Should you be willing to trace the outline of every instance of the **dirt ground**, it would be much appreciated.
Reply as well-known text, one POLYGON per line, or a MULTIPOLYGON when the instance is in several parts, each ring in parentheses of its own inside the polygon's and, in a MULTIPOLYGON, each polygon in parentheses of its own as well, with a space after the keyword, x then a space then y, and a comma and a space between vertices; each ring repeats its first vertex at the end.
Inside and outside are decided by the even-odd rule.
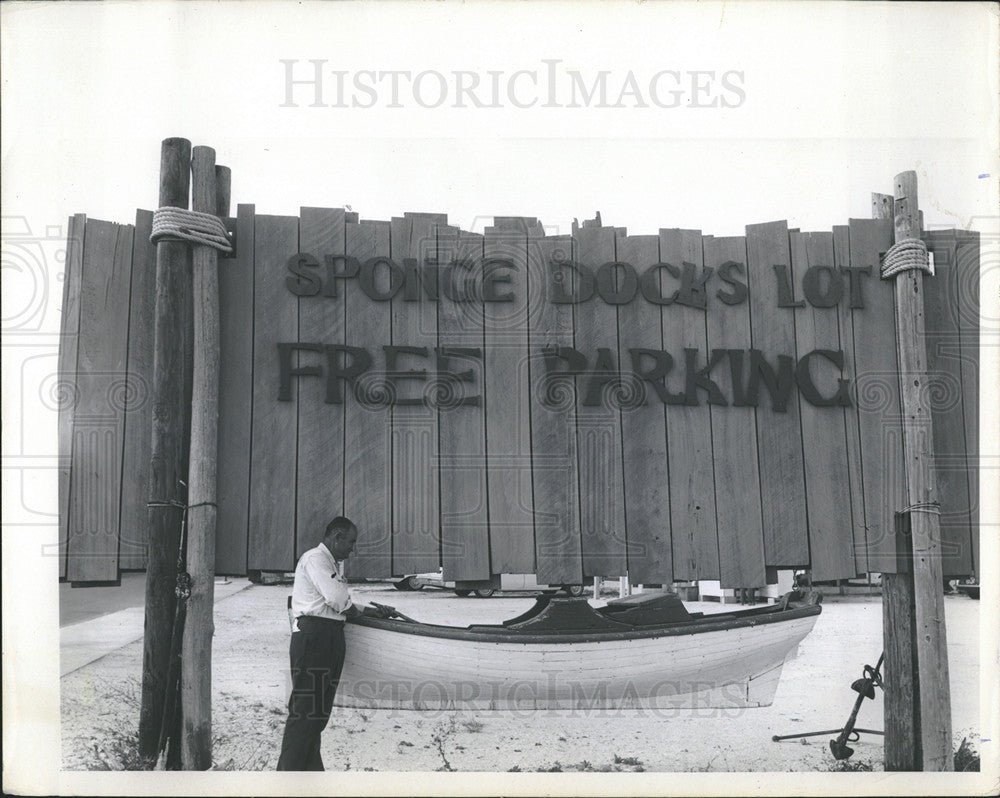
MULTIPOLYGON (((632 710, 615 712, 483 712, 367 710, 336 708, 323 738, 322 753, 327 770, 380 771, 657 771, 662 772, 827 771, 834 763, 827 743, 835 734, 776 743, 771 736, 842 727, 857 695, 849 689, 866 664, 874 665, 881 651, 882 617, 880 598, 827 598, 814 630, 800 645, 797 657, 786 664, 773 706, 755 709, 632 710)), ((290 586, 252 586, 216 603, 213 657, 213 727, 215 768, 235 770, 272 770, 276 764, 285 715, 289 626, 285 608, 290 586)), ((68 770, 121 769, 131 766, 129 747, 138 723, 142 645, 140 639, 62 678, 61 689, 63 768, 68 770)), ((352 586, 356 600, 386 603, 419 620, 462 626, 478 622, 494 623, 518 614, 533 604, 530 595, 501 595, 489 599, 459 598, 446 591, 398 592, 388 582, 352 586)), ((969 736, 979 748, 979 603, 962 596, 947 596, 946 607, 955 742, 969 736)), ((882 737, 862 734, 850 762, 881 770, 882 737)), ((881 693, 862 705, 856 725, 871 729, 883 728, 881 693)), ((689 609, 709 612, 723 609, 718 603, 690 603, 689 609)))

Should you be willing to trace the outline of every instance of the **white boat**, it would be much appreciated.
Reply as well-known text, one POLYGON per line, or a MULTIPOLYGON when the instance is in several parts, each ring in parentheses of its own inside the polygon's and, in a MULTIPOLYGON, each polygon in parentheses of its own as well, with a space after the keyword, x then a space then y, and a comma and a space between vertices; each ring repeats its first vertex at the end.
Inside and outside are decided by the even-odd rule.
POLYGON ((784 662, 795 655, 799 643, 812 629, 821 610, 818 594, 793 591, 775 605, 719 614, 688 613, 676 595, 658 590, 616 600, 597 610, 584 599, 541 597, 529 611, 500 625, 477 625, 461 628, 420 623, 407 618, 386 619, 363 616, 345 625, 347 655, 335 702, 338 706, 403 709, 525 710, 542 709, 602 710, 627 708, 754 707, 771 705, 784 662))

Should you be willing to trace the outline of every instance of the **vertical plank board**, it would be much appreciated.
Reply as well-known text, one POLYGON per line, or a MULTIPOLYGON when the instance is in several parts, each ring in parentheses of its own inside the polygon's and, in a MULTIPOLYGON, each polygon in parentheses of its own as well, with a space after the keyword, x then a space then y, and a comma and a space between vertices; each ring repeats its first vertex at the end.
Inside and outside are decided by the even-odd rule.
POLYGON ((218 508, 216 538, 216 574, 246 575, 247 567, 253 385, 254 337, 254 267, 255 257, 254 234, 255 206, 241 203, 237 209, 235 258, 219 255, 220 350, 218 453, 218 508))
POLYGON ((76 214, 68 219, 67 246, 64 273, 64 285, 60 327, 60 341, 58 357, 59 384, 58 437, 59 466, 58 479, 59 523, 58 543, 59 577, 65 579, 67 571, 67 545, 69 525, 70 491, 72 460, 73 421, 78 401, 77 372, 77 360, 80 317, 80 296, 84 253, 86 218, 85 214, 76 214))
POLYGON ((940 509, 942 567, 944 576, 967 576, 972 573, 971 528, 968 471, 966 461, 967 444, 962 396, 962 351, 958 315, 958 296, 957 242, 954 231, 941 231, 928 234, 926 242, 934 260, 935 276, 924 276, 924 323, 928 375, 924 386, 932 413, 934 441, 934 477, 940 509))
POLYGON ((853 220, 849 222, 851 269, 871 269, 870 277, 860 276, 864 306, 852 310, 859 422, 867 531, 868 569, 875 572, 896 573, 894 532, 895 512, 903 509, 905 500, 899 379, 895 347, 873 346, 872 341, 895 341, 895 308, 892 282, 880 279, 880 256, 892 245, 893 225, 891 220, 853 220))
POLYGON ((958 239, 956 261, 958 290, 954 299, 960 335, 961 354, 962 394, 967 452, 968 485, 972 542, 972 564, 976 574, 983 578, 982 562, 980 558, 980 520, 979 503, 980 489, 979 476, 981 472, 979 440, 980 330, 980 234, 975 231, 960 231, 956 233, 958 239))
MULTIPOLYGON (((793 380, 789 380, 786 409, 781 411, 773 409, 772 398, 762 382, 756 411, 765 557, 765 564, 769 566, 800 567, 809 564, 808 527, 799 403, 793 380)), ((778 266, 790 272, 787 222, 778 222, 748 225, 746 231, 753 348, 760 351, 769 364, 777 370, 779 356, 795 356, 795 315, 803 310, 779 307, 778 266)))
MULTIPOLYGON (((621 425, 624 497, 628 529, 627 568, 630 581, 637 584, 670 584, 673 580, 673 567, 671 559, 672 512, 667 449, 666 407, 652 386, 642 380, 638 373, 648 368, 648 362, 634 359, 629 351, 637 349, 664 350, 660 307, 639 296, 619 317, 619 350, 621 354, 622 396, 631 400, 621 404, 621 425)), ((640 275, 659 260, 659 240, 655 235, 619 237, 616 243, 616 260, 632 265, 640 275)))
POLYGON ((80 321, 77 358, 77 384, 80 394, 73 421, 73 463, 70 490, 67 578, 74 583, 118 580, 118 562, 122 454, 126 382, 128 317, 133 227, 88 219, 86 227, 80 298, 80 321))
POLYGON ((552 303, 550 263, 573 259, 573 239, 567 235, 531 239, 528 250, 529 346, 529 369, 531 388, 531 429, 532 475, 537 578, 541 584, 583 583, 583 567, 580 530, 575 421, 576 389, 572 378, 547 378, 544 355, 547 349, 574 346, 573 305, 552 303))
MULTIPOLYGON (((381 346, 391 340, 391 310, 389 302, 375 300, 363 293, 357 279, 343 280, 346 322, 345 345, 367 349, 374 359, 370 375, 363 375, 351 388, 344 386, 345 415, 344 438, 344 514, 358 526, 359 534, 356 551, 347 565, 351 576, 386 577, 394 573, 391 560, 393 539, 391 451, 392 443, 391 410, 381 362, 381 346)), ((390 244, 390 227, 388 221, 346 221, 346 254, 362 262, 378 256, 388 257, 390 244)))
POLYGON ((292 378, 291 401, 279 401, 279 343, 298 342, 298 319, 297 298, 285 285, 287 259, 298 249, 298 217, 256 215, 254 222, 254 320, 253 411, 251 451, 251 485, 249 510, 248 567, 253 570, 290 571, 295 567, 295 499, 297 432, 297 397, 308 378, 292 378))
MULTIPOLYGON (((710 409, 711 417, 721 584, 723 588, 758 587, 766 584, 761 506, 760 501, 756 421, 754 408, 712 405, 710 409)), ((717 349, 745 350, 751 337, 750 306, 747 302, 718 309, 708 316, 707 351, 699 352, 699 364, 707 364, 711 352, 717 349)), ((704 265, 716 271, 726 262, 733 262, 742 267, 735 273, 746 274, 746 243, 743 237, 704 237, 704 265)), ((708 374, 726 397, 733 397, 732 380, 727 362, 723 361, 708 374)), ((708 400, 702 392, 698 394, 699 406, 708 400)))
MULTIPOLYGON (((440 538, 437 413, 424 401, 433 364, 433 350, 437 342, 437 302, 421 290, 412 298, 407 298, 401 290, 392 299, 392 346, 421 348, 427 355, 404 353, 399 356, 394 368, 387 366, 396 393, 392 409, 393 459, 393 573, 410 574, 435 570, 441 560, 440 538), (423 371, 423 377, 413 377, 423 371)), ((406 213, 403 218, 393 218, 391 225, 391 255, 397 265, 407 258, 415 259, 418 269, 436 260, 436 226, 447 222, 446 217, 438 214, 406 213)))
POLYGON ((495 284, 494 294, 510 295, 511 301, 483 303, 484 335, 484 377, 486 390, 491 573, 533 573, 535 569, 535 550, 531 471, 530 418, 530 393, 528 359, 528 294, 527 261, 529 243, 527 219, 496 220, 495 225, 484 230, 484 268, 493 274, 510 276, 510 282, 495 284), (513 268, 497 266, 496 260, 512 264, 513 268))
MULTIPOLYGON (((803 398, 800 407, 807 499, 810 564, 814 581, 856 577, 854 554, 845 410, 843 406, 814 406, 803 398)), ((810 304, 795 313, 796 362, 814 350, 841 351, 837 304, 831 307, 815 307, 810 304)), ((791 270, 797 285, 810 267, 823 267, 830 286, 842 279, 834 269, 833 233, 790 233, 791 270)), ((848 378, 832 362, 814 355, 807 363, 812 380, 824 399, 837 395, 840 379, 848 378)))
MULTIPOLYGON (((327 525, 334 517, 344 514, 344 404, 325 404, 326 381, 322 379, 300 379, 296 393, 298 408, 298 461, 296 483, 296 558, 322 540, 327 525)), ((345 344, 345 302, 342 281, 336 280, 315 296, 303 296, 298 299, 298 341, 326 345, 345 344), (328 296, 332 287, 336 287, 337 296, 328 296)), ((325 272, 325 255, 344 255, 345 218, 343 209, 302 207, 300 211, 299 234, 299 252, 312 255, 316 259, 318 275, 325 272)), ((300 362, 322 364, 323 374, 327 369, 322 353, 299 354, 300 362)))
MULTIPOLYGON (((674 578, 678 580, 720 579, 719 542, 717 523, 711 416, 708 407, 677 404, 666 407, 666 429, 669 460, 671 512, 670 519, 674 578)), ((674 356, 674 372, 683 372, 684 349, 694 349, 707 354, 707 316, 731 312, 730 307, 710 292, 704 309, 674 301, 661 309, 663 348, 674 356)), ((687 263, 693 265, 696 275, 702 275, 704 263, 701 232, 696 230, 662 229, 659 234, 660 261, 682 271, 687 263)), ((661 295, 669 298, 681 285, 661 268, 660 273, 661 295)), ((682 375, 667 379, 668 389, 678 394, 684 390, 682 375)), ((742 272, 734 278, 746 283, 745 263, 742 272)))
MULTIPOLYGON (((596 293, 593 298, 576 306, 574 320, 575 347, 588 359, 587 370, 600 370, 603 386, 594 378, 577 377, 578 397, 576 419, 580 490, 580 520, 583 548, 584 577, 625 575, 627 569, 624 494, 621 452, 621 418, 611 399, 612 390, 619 377, 617 331, 617 309, 596 293), (599 349, 605 349, 605 362, 599 363, 599 349)), ((579 229, 574 237, 577 262, 596 276, 600 267, 615 260, 614 250, 615 230, 609 226, 579 229)), ((630 312, 631 306, 622 306, 624 312, 630 312)))
POLYGON ((912 573, 888 573, 883 576, 883 637, 885 649, 884 680, 884 714, 885 722, 884 763, 887 771, 921 771, 922 749, 919 701, 915 701, 920 689, 919 672, 914 641, 917 633, 915 611, 913 577, 912 573))
MULTIPOLYGON (((862 464, 856 376, 857 372, 853 315, 848 294, 838 305, 838 318, 842 349, 844 353, 844 373, 851 382, 850 389, 851 406, 845 409, 845 431, 849 486, 851 497, 851 527, 853 535, 853 551, 856 573, 865 573, 869 571, 867 559, 867 527, 865 517, 865 488, 862 478, 862 464)), ((850 252, 849 229, 847 225, 833 226, 834 258, 838 269, 848 281, 847 269, 850 265, 850 252)), ((845 282, 845 289, 849 292, 851 282, 845 282)))
POLYGON ((487 491, 483 354, 483 306, 477 285, 482 269, 483 237, 440 225, 437 229, 437 262, 442 270, 438 308, 438 354, 443 359, 433 366, 437 373, 432 389, 433 403, 438 413, 440 505, 443 569, 456 580, 489 579, 491 554, 487 491), (464 372, 469 380, 459 379, 464 372))
POLYGON ((152 384, 155 296, 156 248, 149 240, 152 228, 152 212, 139 210, 136 215, 133 243, 129 307, 128 342, 124 420, 124 440, 122 478, 119 565, 123 569, 142 569, 146 567, 148 539, 148 495, 151 465, 152 435, 152 384))

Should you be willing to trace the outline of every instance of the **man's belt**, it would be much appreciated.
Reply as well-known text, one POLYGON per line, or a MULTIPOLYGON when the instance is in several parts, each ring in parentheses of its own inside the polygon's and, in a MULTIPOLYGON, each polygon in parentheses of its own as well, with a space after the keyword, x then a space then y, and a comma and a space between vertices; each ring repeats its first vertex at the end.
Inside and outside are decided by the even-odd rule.
POLYGON ((318 630, 326 628, 331 630, 338 627, 343 627, 345 621, 338 619, 334 619, 317 616, 307 615, 301 615, 296 618, 297 625, 300 630, 305 630, 312 626, 318 630))

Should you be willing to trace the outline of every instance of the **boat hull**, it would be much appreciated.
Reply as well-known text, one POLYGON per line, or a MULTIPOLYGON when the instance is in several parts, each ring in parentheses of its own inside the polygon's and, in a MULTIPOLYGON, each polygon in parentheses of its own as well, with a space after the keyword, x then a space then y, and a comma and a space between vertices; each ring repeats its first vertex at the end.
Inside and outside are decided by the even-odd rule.
POLYGON ((643 708, 660 709, 746 707, 771 705, 784 662, 795 654, 799 643, 812 629, 819 611, 815 614, 798 614, 776 623, 764 618, 741 623, 708 625, 707 631, 682 630, 640 635, 616 635, 598 639, 536 640, 526 641, 458 634, 446 637, 370 625, 348 624, 346 630, 347 655, 335 703, 340 706, 424 710, 564 709, 585 710, 643 708))

